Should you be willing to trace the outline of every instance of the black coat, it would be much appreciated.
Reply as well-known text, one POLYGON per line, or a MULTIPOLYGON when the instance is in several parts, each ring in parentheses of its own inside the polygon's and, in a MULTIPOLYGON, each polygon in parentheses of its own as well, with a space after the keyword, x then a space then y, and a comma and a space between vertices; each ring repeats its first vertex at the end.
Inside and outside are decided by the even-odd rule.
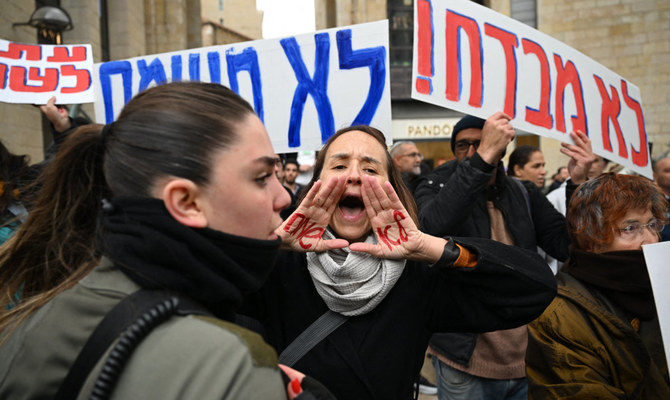
MULTIPOLYGON (((423 362, 429 338, 433 332, 454 331, 466 332, 505 329, 522 325, 536 318, 553 299, 556 289, 554 278, 546 263, 535 253, 487 240, 469 238, 455 240, 478 254, 478 265, 473 268, 452 268, 438 263, 432 267, 425 264, 408 261, 402 275, 385 299, 372 311, 364 315, 351 317, 296 363, 295 368, 319 380, 340 399, 409 399, 423 362)), ((278 263, 261 292, 247 302, 245 312, 260 320, 264 328, 266 340, 280 353, 304 330, 327 310, 327 306, 316 291, 307 267, 305 254, 286 252, 281 254, 278 263)))
MULTIPOLYGON (((559 213, 534 184, 522 186, 506 175, 501 162, 495 167, 483 161, 477 153, 472 157, 460 163, 454 160, 440 166, 422 180, 415 192, 421 230, 427 233, 438 236, 461 236, 485 238, 491 238, 491 226, 486 202, 490 199, 502 213, 516 246, 534 251, 539 245, 546 253, 563 262, 568 256, 569 238, 564 216, 559 213), (497 167, 495 183, 489 184, 497 167)), ((434 350, 454 361, 464 365, 468 364, 475 347, 477 334, 456 334, 435 334, 430 343, 434 350)), ((570 185, 567 200, 574 190, 575 185, 570 185)))

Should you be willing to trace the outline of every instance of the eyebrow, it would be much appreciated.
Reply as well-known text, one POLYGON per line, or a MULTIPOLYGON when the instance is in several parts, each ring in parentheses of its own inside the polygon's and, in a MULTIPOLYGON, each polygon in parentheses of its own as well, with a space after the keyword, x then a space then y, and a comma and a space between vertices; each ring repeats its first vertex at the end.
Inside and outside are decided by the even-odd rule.
MULTIPOLYGON (((351 158, 351 154, 349 153, 337 153, 332 155, 330 158, 333 159, 341 160, 351 158)), ((378 160, 373 157, 369 156, 363 156, 361 157, 362 161, 369 162, 375 164, 382 165, 381 161, 378 160)))
POLYGON ((269 167, 273 167, 280 163, 281 161, 279 157, 266 156, 262 156, 258 158, 257 158, 252 162, 257 163, 261 163, 266 165, 269 167))

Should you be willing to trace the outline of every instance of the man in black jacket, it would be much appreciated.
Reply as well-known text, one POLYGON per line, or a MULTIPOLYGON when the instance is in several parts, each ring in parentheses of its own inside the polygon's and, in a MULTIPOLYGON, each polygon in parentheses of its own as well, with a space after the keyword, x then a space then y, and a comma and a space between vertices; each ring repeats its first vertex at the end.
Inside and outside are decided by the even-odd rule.
MULTIPOLYGON (((560 260, 567 259, 569 240, 564 218, 547 200, 534 184, 525 185, 506 175, 501 160, 509 143, 515 138, 515 132, 508 116, 498 111, 486 120, 470 116, 463 117, 453 129, 451 144, 456 159, 439 167, 419 183, 415 193, 422 231, 432 234, 489 238, 535 251, 538 245, 547 253, 560 260)), ((437 371, 439 399, 527 399, 527 386, 524 360, 527 341, 526 325, 518 328, 481 334, 434 334, 431 340, 429 350, 437 371)), ((575 144, 562 144, 561 152, 571 158, 570 165, 572 182, 568 182, 568 198, 577 185, 584 181, 593 158, 588 137, 580 133, 570 133, 575 144)))

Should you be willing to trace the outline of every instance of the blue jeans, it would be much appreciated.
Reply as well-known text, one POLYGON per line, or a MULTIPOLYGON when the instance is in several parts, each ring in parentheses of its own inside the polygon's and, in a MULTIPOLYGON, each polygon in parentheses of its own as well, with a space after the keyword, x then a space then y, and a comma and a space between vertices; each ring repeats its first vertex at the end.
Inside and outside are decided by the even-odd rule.
POLYGON ((437 357, 433 356, 432 361, 436 370, 438 394, 438 400, 528 400, 528 384, 526 378, 503 380, 492 379, 477 377, 453 368, 441 362, 437 357))

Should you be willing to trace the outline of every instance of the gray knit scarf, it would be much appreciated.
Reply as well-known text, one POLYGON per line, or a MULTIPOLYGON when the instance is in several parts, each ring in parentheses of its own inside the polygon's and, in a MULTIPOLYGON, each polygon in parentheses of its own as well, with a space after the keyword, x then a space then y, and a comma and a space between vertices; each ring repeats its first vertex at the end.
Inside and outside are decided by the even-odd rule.
MULTIPOLYGON (((374 309, 385 297, 400 277, 404 269, 406 260, 396 260, 380 259, 366 253, 352 252, 348 247, 320 253, 311 252, 307 254, 307 262, 309 271, 318 293, 331 310, 346 316, 362 315, 374 309)), ((322 236, 326 239, 334 239, 333 235, 329 228, 322 236)), ((376 244, 378 240, 371 234, 364 242, 376 244)))

